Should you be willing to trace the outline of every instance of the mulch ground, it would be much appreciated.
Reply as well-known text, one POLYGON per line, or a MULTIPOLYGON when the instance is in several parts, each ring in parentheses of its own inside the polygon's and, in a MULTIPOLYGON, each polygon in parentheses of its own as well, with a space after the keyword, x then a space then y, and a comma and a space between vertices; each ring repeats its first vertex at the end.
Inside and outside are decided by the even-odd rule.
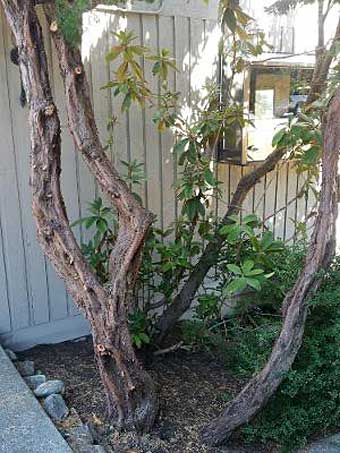
POLYGON ((105 420, 105 398, 94 362, 91 339, 80 341, 37 347, 25 353, 25 357, 34 360, 37 368, 50 379, 62 379, 66 385, 65 399, 70 407, 74 407, 84 422, 91 423, 99 434, 99 441, 109 452, 126 453, 216 453, 220 452, 241 453, 264 453, 277 451, 274 446, 245 445, 236 440, 227 447, 212 448, 203 446, 199 439, 199 433, 202 426, 220 413, 225 405, 225 400, 240 389, 241 383, 231 376, 224 367, 208 355, 203 353, 189 353, 182 351, 160 356, 147 361, 146 367, 160 389, 161 409, 156 425, 150 434, 142 436, 129 433, 119 433, 105 420))

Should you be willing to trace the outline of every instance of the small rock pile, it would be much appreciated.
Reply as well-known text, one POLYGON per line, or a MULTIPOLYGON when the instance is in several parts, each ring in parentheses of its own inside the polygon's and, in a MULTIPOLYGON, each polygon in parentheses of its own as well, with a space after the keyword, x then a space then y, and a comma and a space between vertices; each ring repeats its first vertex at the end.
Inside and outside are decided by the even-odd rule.
POLYGON ((80 418, 74 409, 69 410, 62 395, 65 393, 65 383, 61 380, 48 380, 44 374, 38 370, 35 370, 35 366, 33 361, 27 360, 20 361, 17 356, 13 351, 6 349, 5 351, 7 355, 12 361, 30 389, 39 400, 45 411, 56 424, 59 430, 60 430, 75 453, 105 453, 105 449, 99 445, 95 445, 96 436, 94 432, 94 428, 87 424, 82 423, 80 418))

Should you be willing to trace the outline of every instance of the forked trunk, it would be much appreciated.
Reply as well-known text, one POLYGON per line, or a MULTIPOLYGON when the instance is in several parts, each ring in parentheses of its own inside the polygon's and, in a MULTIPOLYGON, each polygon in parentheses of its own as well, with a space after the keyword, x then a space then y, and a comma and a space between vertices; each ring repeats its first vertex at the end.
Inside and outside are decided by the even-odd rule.
POLYGON ((259 411, 264 407, 268 400, 274 393, 291 367, 302 343, 305 323, 308 309, 307 298, 311 291, 317 289, 320 283, 320 270, 329 265, 335 248, 335 224, 337 213, 336 181, 340 146, 340 87, 332 101, 327 116, 324 137, 324 148, 322 164, 322 182, 319 209, 313 234, 304 266, 294 287, 286 297, 283 304, 284 318, 282 329, 280 335, 275 344, 270 357, 267 363, 261 372, 253 377, 246 386, 228 405, 222 415, 217 418, 205 427, 202 433, 203 441, 208 444, 215 445, 223 443, 238 428, 248 422, 259 411))
POLYGON ((63 280, 70 295, 89 321, 92 329, 95 353, 108 402, 108 410, 118 427, 142 431, 148 431, 152 426, 158 411, 158 399, 151 379, 137 359, 130 338, 127 318, 133 289, 140 263, 140 253, 153 216, 141 207, 106 157, 100 144, 90 103, 86 98, 84 103, 77 96, 78 92, 87 90, 85 75, 73 67, 71 78, 77 85, 76 91, 72 93, 72 82, 66 88, 70 126, 76 127, 77 131, 72 131, 77 145, 85 156, 85 160, 96 177, 99 184, 119 213, 119 232, 110 261, 112 278, 110 290, 102 286, 85 259, 70 227, 60 187, 61 155, 60 123, 57 110, 52 97, 48 74, 48 68, 41 27, 35 11, 33 0, 18 0, 17 5, 11 0, 0 0, 18 46, 20 68, 29 106, 29 118, 31 133, 31 181, 33 196, 33 214, 36 221, 38 238, 45 253, 63 280), (69 92, 76 96, 70 100, 69 92))

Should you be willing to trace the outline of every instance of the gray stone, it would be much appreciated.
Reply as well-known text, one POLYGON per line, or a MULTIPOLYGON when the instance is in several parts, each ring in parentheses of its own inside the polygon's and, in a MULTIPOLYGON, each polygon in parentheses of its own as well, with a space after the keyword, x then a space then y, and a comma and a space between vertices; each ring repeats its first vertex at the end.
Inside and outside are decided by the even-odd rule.
POLYGON ((106 453, 106 450, 100 445, 92 445, 76 450, 74 450, 78 453, 106 453))
POLYGON ((27 384, 31 390, 35 390, 37 387, 46 382, 46 376, 41 374, 36 374, 36 375, 24 377, 24 379, 27 384))
POLYGON ((45 410, 52 419, 56 421, 60 421, 64 419, 68 416, 69 412, 69 410, 64 400, 60 394, 52 394, 47 397, 43 402, 43 406, 45 410))
POLYGON ((335 434, 335 435, 322 439, 311 444, 311 446, 307 449, 307 453, 339 453, 340 451, 340 434, 335 434))
POLYGON ((34 366, 34 362, 29 360, 24 360, 26 361, 19 361, 15 364, 20 374, 24 377, 30 376, 34 375, 34 370, 35 370, 34 366))
POLYGON ((65 389, 65 386, 62 380, 51 380, 40 384, 34 391, 34 393, 37 397, 44 398, 48 397, 50 395, 54 394, 63 393, 65 389))
POLYGON ((71 449, 56 428, 51 420, 44 411, 38 401, 34 396, 30 389, 26 385, 11 361, 0 346, 0 453, 66 453, 72 453, 71 449))
POLYGON ((92 434, 88 426, 84 424, 80 425, 69 429, 66 434, 67 440, 74 451, 82 451, 92 445, 94 441, 92 434))
POLYGON ((17 355, 11 350, 9 349, 5 349, 5 351, 8 357, 13 361, 17 361, 18 359, 17 355))
POLYGON ((89 451, 89 453, 106 453, 106 451, 103 446, 99 445, 93 445, 89 451))

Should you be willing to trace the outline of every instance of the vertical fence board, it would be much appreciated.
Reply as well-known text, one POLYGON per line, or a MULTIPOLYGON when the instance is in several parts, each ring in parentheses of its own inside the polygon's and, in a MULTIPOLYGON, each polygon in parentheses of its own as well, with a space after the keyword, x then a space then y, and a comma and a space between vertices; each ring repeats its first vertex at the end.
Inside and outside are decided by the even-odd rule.
POLYGON ((294 163, 288 163, 287 168, 289 183, 288 181, 287 200, 287 217, 286 236, 285 240, 292 242, 294 239, 295 226, 296 212, 296 204, 295 199, 297 192, 297 175, 294 167, 294 163))
MULTIPOLYGON (((163 226, 163 219, 162 202, 163 195, 161 163, 160 140, 159 133, 152 121, 153 109, 147 108, 145 112, 146 130, 146 145, 148 154, 146 163, 148 191, 148 206, 151 211, 157 215, 157 221, 158 225, 163 226)), ((147 15, 143 15, 143 39, 144 45, 148 47, 154 52, 158 53, 158 35, 159 31, 158 22, 156 16, 147 15)), ((153 62, 145 60, 145 77, 149 82, 149 87, 153 93, 159 94, 159 83, 158 78, 152 75, 152 70, 153 62)))
MULTIPOLYGON (((143 123, 144 109, 138 104, 133 103, 129 110, 127 118, 128 132, 128 162, 135 162, 138 164, 143 164, 143 170, 145 170, 144 151, 143 128, 144 127, 143 123)), ((132 31, 136 37, 135 44, 138 45, 143 45, 142 28, 140 17, 138 14, 129 14, 127 17, 127 30, 132 31)), ((146 203, 146 200, 144 182, 141 183, 134 186, 134 190, 142 200, 144 207, 146 203)), ((143 67, 143 59, 142 56, 139 60, 139 64, 143 67)))
MULTIPOLYGON (((174 141, 173 134, 167 130, 161 134, 161 147, 162 153, 161 158, 163 182, 163 198, 162 202, 163 214, 162 212, 164 226, 166 227, 173 222, 176 216, 175 208, 176 206, 175 191, 174 186, 176 179, 175 170, 176 158, 171 151, 174 141)), ((172 17, 159 16, 159 45, 160 49, 165 48, 171 51, 171 57, 175 56, 175 51, 174 22, 172 17)), ((175 71, 171 70, 169 72, 169 89, 175 92, 176 88, 175 71)))
MULTIPOLYGON (((116 120, 114 128, 114 140, 112 148, 112 159, 118 171, 122 170, 121 160, 128 161, 128 134, 126 120, 126 114, 121 113, 121 107, 122 99, 120 96, 116 97, 113 96, 113 90, 110 91, 111 97, 111 106, 110 111, 112 115, 116 120)), ((113 31, 117 31, 126 30, 127 19, 119 16, 120 15, 110 15, 109 20, 108 46, 110 47, 117 45, 117 38, 114 36, 113 31)), ((109 64, 109 77, 113 79, 115 71, 119 68, 120 60, 117 59, 109 64)))
MULTIPOLYGON (((15 149, 15 135, 20 134, 21 129, 14 130, 13 117, 11 107, 13 103, 19 100, 10 98, 9 84, 14 82, 9 80, 7 69, 9 64, 10 38, 5 29, 3 19, 1 19, 1 35, 0 97, 2 104, 0 111, 0 138, 1 158, 0 165, 1 183, 0 198, 2 235, 4 248, 3 252, 7 271, 7 285, 10 305, 11 321, 14 329, 24 328, 31 324, 31 311, 29 293, 27 285, 26 262, 22 220, 16 164, 17 158, 16 154, 19 150, 15 149)), ((18 85, 18 95, 20 92, 20 85, 18 85)))
MULTIPOLYGON (((6 332, 11 330, 12 326, 10 310, 10 304, 8 290, 7 263, 6 262, 5 249, 2 224, 4 216, 7 215, 3 210, 2 204, 0 204, 0 251, 1 255, 0 266, 0 332, 6 332)), ((5 31, 3 21, 0 16, 0 96, 5 104, 6 100, 5 94, 3 91, 7 84, 4 65, 5 58, 4 43, 4 37, 5 31), (1 70, 1 65, 4 68, 1 70)), ((8 133, 10 126, 8 114, 3 107, 0 111, 0 151, 4 148, 10 149, 12 145, 8 133)), ((0 161, 0 175, 1 193, 4 189, 2 180, 4 170, 0 161)))

